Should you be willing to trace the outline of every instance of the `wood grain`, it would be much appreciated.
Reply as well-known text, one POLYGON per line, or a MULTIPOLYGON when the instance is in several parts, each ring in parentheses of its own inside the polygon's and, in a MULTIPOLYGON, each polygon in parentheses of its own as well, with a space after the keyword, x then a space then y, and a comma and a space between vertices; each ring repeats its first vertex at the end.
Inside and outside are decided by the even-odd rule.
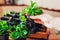
POLYGON ((0 5, 0 18, 2 15, 2 7, 0 5))

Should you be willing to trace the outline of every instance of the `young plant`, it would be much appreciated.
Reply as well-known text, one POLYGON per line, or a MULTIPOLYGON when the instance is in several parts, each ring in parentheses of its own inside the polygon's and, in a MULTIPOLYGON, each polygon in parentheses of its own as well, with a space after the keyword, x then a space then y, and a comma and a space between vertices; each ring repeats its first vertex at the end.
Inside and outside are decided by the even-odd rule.
POLYGON ((27 29, 26 31, 25 23, 23 22, 22 22, 16 26, 14 26, 15 30, 14 31, 10 33, 10 37, 14 40, 18 39, 19 38, 26 38, 28 33, 27 29))
POLYGON ((43 12, 37 5, 35 2, 31 1, 29 6, 26 8, 22 10, 20 15, 22 15, 27 14, 31 16, 38 15, 42 14, 43 12))
POLYGON ((0 21, 0 35, 7 35, 9 33, 10 27, 8 26, 6 21, 0 21))

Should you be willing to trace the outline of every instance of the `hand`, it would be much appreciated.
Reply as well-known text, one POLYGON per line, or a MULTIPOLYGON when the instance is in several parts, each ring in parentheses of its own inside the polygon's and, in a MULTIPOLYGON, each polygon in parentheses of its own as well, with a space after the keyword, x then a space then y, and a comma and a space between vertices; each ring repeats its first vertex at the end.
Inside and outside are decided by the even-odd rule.
POLYGON ((38 16, 30 16, 31 19, 35 19, 34 20, 35 23, 44 24, 44 22, 39 18, 39 14, 38 16))

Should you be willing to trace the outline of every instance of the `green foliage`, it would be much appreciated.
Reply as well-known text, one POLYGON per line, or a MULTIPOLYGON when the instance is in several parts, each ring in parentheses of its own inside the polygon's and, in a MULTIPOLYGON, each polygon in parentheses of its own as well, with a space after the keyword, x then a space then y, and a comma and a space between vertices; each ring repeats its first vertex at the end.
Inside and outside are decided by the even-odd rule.
POLYGON ((13 39, 15 39, 19 38, 19 32, 15 31, 14 31, 10 33, 10 37, 13 39))
MULTIPOLYGON (((25 23, 26 23, 26 19, 24 15, 27 14, 31 16, 34 16, 34 15, 39 15, 43 13, 42 10, 39 8, 35 2, 31 1, 30 5, 28 7, 22 10, 22 11, 20 12, 20 17, 19 18, 22 21, 18 25, 10 26, 9 25, 8 26, 6 21, 0 21, 0 35, 5 35, 9 33, 10 34, 10 36, 12 39, 16 40, 17 38, 26 38, 28 34, 30 34, 30 32, 28 32, 25 23), (9 32, 10 32, 10 33, 9 32)), ((7 15, 7 14, 16 14, 16 12, 9 12, 9 11, 6 12, 3 14, 3 16, 7 15)))
POLYGON ((28 33, 27 30, 24 30, 20 31, 19 35, 20 33, 20 38, 26 38, 28 33))
POLYGON ((22 16, 21 14, 20 19, 20 20, 26 22, 26 20, 25 16, 22 16))
MULTIPOLYGON (((24 15, 20 15, 19 18, 21 21, 19 24, 11 26, 12 25, 7 25, 7 22, 5 21, 0 21, 0 27, 1 25, 0 29, 0 33, 2 36, 4 32, 5 35, 5 33, 9 33, 9 36, 13 39, 15 40, 19 38, 26 38, 28 33, 27 29, 26 28, 26 24, 25 26, 26 19, 24 15)), ((10 12, 10 14, 16 14, 16 12, 10 12)), ((5 15, 5 16, 9 13, 7 13, 3 15, 5 15)))
POLYGON ((9 28, 6 21, 0 21, 0 35, 4 35, 8 34, 8 33, 10 29, 10 26, 9 28))
POLYGON ((25 38, 28 33, 27 34, 28 31, 27 30, 24 22, 22 22, 18 25, 20 28, 20 32, 19 33, 21 38, 25 38))
POLYGON ((21 38, 26 38, 28 33, 27 28, 26 30, 25 22, 19 22, 21 23, 16 26, 14 26, 15 30, 14 31, 10 33, 10 36, 11 38, 16 40, 16 39, 20 37, 21 38))
POLYGON ((31 1, 29 6, 26 8, 22 10, 20 15, 28 14, 29 15, 34 16, 35 14, 38 15, 42 14, 43 12, 37 5, 35 2, 31 1))
POLYGON ((25 15, 25 9, 23 9, 20 13, 20 15, 25 15))

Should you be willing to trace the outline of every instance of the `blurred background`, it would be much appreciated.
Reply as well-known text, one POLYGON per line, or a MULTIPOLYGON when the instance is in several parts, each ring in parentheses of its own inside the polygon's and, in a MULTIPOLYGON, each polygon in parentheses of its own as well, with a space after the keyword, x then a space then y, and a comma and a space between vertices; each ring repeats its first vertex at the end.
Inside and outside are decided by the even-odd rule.
MULTIPOLYGON (((46 10, 51 10, 55 12, 52 14, 53 13, 49 13, 51 14, 54 16, 60 16, 60 14, 57 14, 56 15, 56 11, 59 11, 57 13, 59 13, 60 11, 60 0, 56 1, 58 0, 31 0, 38 3, 37 4, 40 8, 45 9, 45 11, 46 13, 46 10)), ((0 0, 0 6, 5 6, 3 5, 8 6, 14 6, 25 5, 25 6, 30 4, 30 0, 0 0)), ((43 9, 43 11, 44 11, 44 10, 43 9)))
MULTIPOLYGON (((38 6, 47 8, 48 7, 50 9, 58 9, 59 10, 60 9, 60 5, 58 4, 60 4, 60 0, 56 1, 58 0, 34 0, 32 1, 37 2, 38 6)), ((29 5, 30 1, 31 0, 0 0, 0 4, 14 4, 19 5, 24 4, 29 5)))

